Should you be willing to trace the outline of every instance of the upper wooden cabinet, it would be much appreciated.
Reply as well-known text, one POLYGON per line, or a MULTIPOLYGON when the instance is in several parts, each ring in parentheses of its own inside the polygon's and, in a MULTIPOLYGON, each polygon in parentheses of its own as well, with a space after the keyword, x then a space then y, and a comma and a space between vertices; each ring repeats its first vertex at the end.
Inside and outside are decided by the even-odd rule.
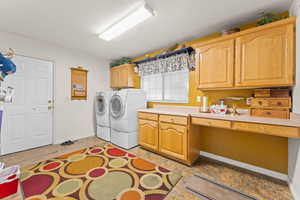
POLYGON ((134 70, 135 65, 131 64, 126 64, 115 67, 113 67, 110 69, 111 77, 111 88, 138 88, 139 86, 139 79, 138 75, 134 70))
POLYGON ((290 86, 294 84, 294 27, 292 24, 278 27, 256 32, 236 38, 236 72, 235 76, 236 80, 235 83, 236 87, 261 87, 284 86, 290 86))
POLYGON ((240 32, 197 44, 192 46, 196 49, 196 82, 199 89, 241 88, 277 87, 282 86, 291 86, 295 84, 294 78, 295 72, 295 16, 287 19, 278 21, 273 23, 253 28, 240 32))
POLYGON ((233 82, 234 82, 233 78, 234 62, 234 40, 227 40, 229 41, 224 41, 208 45, 201 47, 196 50, 196 61, 198 66, 196 70, 196 80, 198 84, 198 88, 202 89, 217 88, 228 88, 233 87, 233 82))

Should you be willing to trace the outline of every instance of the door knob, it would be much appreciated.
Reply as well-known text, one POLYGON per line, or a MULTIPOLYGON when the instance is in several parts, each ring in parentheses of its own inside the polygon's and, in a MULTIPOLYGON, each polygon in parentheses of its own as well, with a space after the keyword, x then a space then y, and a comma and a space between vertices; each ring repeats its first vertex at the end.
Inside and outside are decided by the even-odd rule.
POLYGON ((48 106, 48 110, 54 109, 54 107, 52 106, 48 106))

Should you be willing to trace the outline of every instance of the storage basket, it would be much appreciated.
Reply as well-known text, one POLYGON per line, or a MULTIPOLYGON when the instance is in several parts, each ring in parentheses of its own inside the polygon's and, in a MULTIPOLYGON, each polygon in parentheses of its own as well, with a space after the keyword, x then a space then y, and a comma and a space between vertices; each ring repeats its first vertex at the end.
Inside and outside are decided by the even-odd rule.
POLYGON ((8 168, 2 169, 0 171, 0 199, 16 194, 18 191, 19 186, 20 182, 20 170, 19 166, 13 166, 8 168))

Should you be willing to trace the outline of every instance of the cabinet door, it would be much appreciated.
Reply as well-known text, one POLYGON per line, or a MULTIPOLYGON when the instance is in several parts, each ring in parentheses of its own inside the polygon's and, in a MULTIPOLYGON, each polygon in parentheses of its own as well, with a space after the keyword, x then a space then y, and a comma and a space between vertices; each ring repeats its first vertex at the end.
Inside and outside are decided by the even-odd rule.
POLYGON ((199 89, 203 89, 226 88, 233 88, 233 78, 234 74, 233 70, 234 64, 234 40, 228 40, 226 41, 220 42, 204 46, 196 49, 196 61, 197 65, 196 74, 196 79, 199 89))
POLYGON ((119 85, 120 73, 118 68, 112 68, 110 72, 111 74, 111 87, 114 88, 119 87, 119 85))
POLYGON ((129 68, 127 67, 120 67, 119 72, 119 87, 131 87, 128 85, 129 73, 129 68))
POLYGON ((142 146, 158 151, 158 123, 154 121, 146 120, 141 120, 140 118, 139 123, 139 144, 142 146))
POLYGON ((165 123, 160 123, 159 142, 159 151, 166 154, 179 159, 186 160, 187 158, 187 130, 186 126, 183 126, 165 123))
POLYGON ((236 81, 236 87, 258 87, 281 86, 290 86, 294 84, 294 29, 294 25, 285 25, 285 26, 274 28, 253 33, 236 38, 236 75, 235 73, 236 81))

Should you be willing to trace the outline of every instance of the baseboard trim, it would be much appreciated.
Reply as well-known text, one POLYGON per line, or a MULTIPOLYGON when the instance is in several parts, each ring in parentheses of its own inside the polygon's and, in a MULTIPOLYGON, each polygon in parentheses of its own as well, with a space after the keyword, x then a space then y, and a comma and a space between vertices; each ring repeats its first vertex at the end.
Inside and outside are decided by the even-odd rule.
POLYGON ((53 142, 54 145, 60 144, 68 140, 74 141, 87 138, 91 137, 95 137, 96 135, 96 134, 94 131, 91 135, 83 136, 84 137, 80 136, 74 137, 72 138, 64 139, 56 141, 53 142))
POLYGON ((289 181, 288 176, 289 175, 267 169, 259 167, 253 165, 238 161, 227 158, 217 155, 202 151, 200 151, 200 155, 206 157, 223 162, 229 164, 239 167, 262 174, 278 179, 288 182, 289 181))
POLYGON ((299 196, 294 188, 291 179, 290 181, 290 177, 288 181, 289 188, 294 199, 295 200, 300 200, 300 196, 299 196))

